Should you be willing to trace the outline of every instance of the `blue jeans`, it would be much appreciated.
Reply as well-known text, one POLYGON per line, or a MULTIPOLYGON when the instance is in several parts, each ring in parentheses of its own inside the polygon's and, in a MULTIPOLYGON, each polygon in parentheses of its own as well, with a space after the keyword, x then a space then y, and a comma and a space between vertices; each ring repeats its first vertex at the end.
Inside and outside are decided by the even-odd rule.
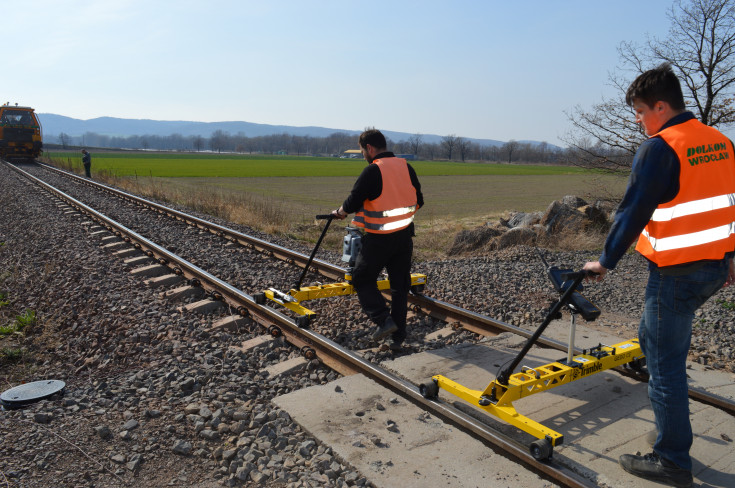
POLYGON ((648 392, 658 432, 658 436, 653 448, 658 455, 684 469, 691 470, 692 462, 689 453, 693 438, 689 416, 689 407, 686 362, 691 340, 692 324, 695 311, 725 283, 728 271, 728 260, 705 263, 696 271, 683 275, 675 276, 663 274, 657 269, 650 272, 645 294, 645 305, 638 332, 641 348, 645 355, 649 373, 648 392))

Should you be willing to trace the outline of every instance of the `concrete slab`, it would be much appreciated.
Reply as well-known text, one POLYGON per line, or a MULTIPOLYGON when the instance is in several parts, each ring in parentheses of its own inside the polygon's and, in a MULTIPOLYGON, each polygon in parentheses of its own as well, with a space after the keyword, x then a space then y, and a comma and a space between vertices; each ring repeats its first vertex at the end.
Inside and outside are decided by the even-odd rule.
POLYGON ((290 374, 294 372, 299 371, 305 367, 308 362, 303 356, 298 356, 275 364, 267 367, 261 370, 267 372, 271 378, 290 374))
POLYGON ((297 391, 274 399, 274 403, 286 411, 306 430, 331 447, 334 452, 355 467, 378 488, 417 488, 438 487, 485 488, 554 487, 545 481, 452 426, 427 413, 362 375, 353 375, 341 378, 331 383, 297 391))
POLYGON ((185 277, 172 273, 145 280, 145 283, 148 287, 153 288, 167 286, 177 285, 185 281, 185 277))
POLYGON ((154 277, 161 276, 170 272, 170 269, 163 265, 159 264, 151 264, 151 265, 139 267, 134 269, 130 272, 132 275, 145 278, 146 277, 154 277))
POLYGON ((109 243, 122 241, 122 239, 116 235, 108 235, 101 238, 102 244, 109 244, 109 243))
POLYGON ((230 315, 219 320, 213 323, 209 329, 210 331, 225 330, 229 332, 236 332, 247 327, 252 321, 246 318, 239 315, 230 315))
POLYGON ((424 338, 425 342, 428 342, 439 339, 449 337, 457 333, 456 329, 450 326, 448 326, 436 331, 429 334, 424 338))
POLYGON ((182 300, 189 297, 199 297, 203 296, 205 292, 203 288, 187 285, 185 285, 162 293, 160 296, 167 299, 174 301, 175 300, 182 300))
POLYGON ((141 255, 140 251, 132 247, 127 247, 129 248, 122 249, 114 252, 113 254, 115 257, 122 258, 127 258, 132 256, 141 255))
POLYGON ((255 348, 272 341, 277 340, 269 335, 260 335, 262 336, 257 336, 249 340, 245 341, 239 346, 230 346, 229 349, 240 352, 247 352, 255 348))
POLYGON ((139 266, 156 261, 154 259, 146 255, 140 255, 136 256, 123 260, 123 264, 127 266, 132 267, 139 266))
POLYGON ((179 310, 184 312, 191 313, 207 314, 212 313, 225 307, 225 303, 221 301, 217 300, 204 299, 193 303, 187 304, 182 307, 179 307, 179 310))
MULTIPOLYGON (((320 387, 315 387, 278 398, 274 401, 306 429, 352 463, 378 486, 504 486, 509 476, 526 476, 524 468, 507 460, 499 461, 490 448, 434 419, 436 426, 429 427, 417 407, 389 404, 395 393, 357 375, 320 387), (388 419, 396 422, 403 438, 385 430, 388 419), (399 449, 391 450, 364 441, 376 438, 399 449), (430 441, 431 434, 443 433, 442 442, 430 441), (413 485, 414 469, 422 474, 418 483, 413 485), (383 404, 390 413, 373 408, 377 404, 383 404), (493 456, 491 463, 481 456, 493 456)), ((660 487, 627 474, 618 466, 618 457, 624 453, 650 452, 644 436, 654 427, 645 385, 609 370, 520 400, 513 405, 520 413, 563 434, 564 444, 554 449, 554 460, 593 480, 601 487, 660 487)), ((472 389, 484 389, 506 362, 514 358, 525 339, 508 333, 486 339, 484 344, 457 347, 401 357, 382 365, 415 384, 423 383, 434 374, 441 374, 472 389)), ((692 422, 696 437, 691 452, 695 460, 694 477, 706 486, 723 487, 735 486, 735 451, 731 439, 735 439, 735 424, 731 416, 713 407, 692 402, 692 422)), ((459 406, 496 429, 526 445, 533 441, 533 437, 440 390, 440 400, 459 406)), ((556 350, 533 348, 521 364, 533 367, 566 357, 556 350)), ((691 381, 701 387, 728 391, 729 375, 708 371, 698 384, 698 372, 691 381)), ((514 478, 514 487, 543 486, 538 480, 524 482, 514 478)), ((623 338, 617 337, 609 343, 620 342, 623 338)), ((598 344, 578 344, 580 348, 598 344)))
POLYGON ((102 245, 101 248, 107 251, 113 251, 127 244, 123 241, 122 240, 119 240, 108 243, 102 245))

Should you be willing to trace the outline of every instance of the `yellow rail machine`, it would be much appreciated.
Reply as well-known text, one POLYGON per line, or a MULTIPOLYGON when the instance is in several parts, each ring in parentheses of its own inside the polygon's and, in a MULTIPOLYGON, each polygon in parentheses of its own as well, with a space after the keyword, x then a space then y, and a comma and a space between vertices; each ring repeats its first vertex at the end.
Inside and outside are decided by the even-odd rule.
POLYGON ((530 452, 536 460, 547 460, 553 455, 553 447, 563 443, 563 435, 519 413, 512 404, 516 401, 627 363, 634 370, 641 372, 645 361, 637 339, 625 341, 612 345, 599 345, 576 355, 574 351, 575 315, 580 314, 586 320, 593 320, 599 316, 600 310, 580 293, 582 280, 588 275, 585 271, 574 272, 547 266, 547 272, 557 290, 561 293, 561 297, 553 306, 543 322, 529 339, 510 365, 501 370, 495 379, 483 390, 472 390, 441 375, 435 375, 427 382, 418 386, 424 398, 437 399, 440 388, 492 415, 538 438, 530 444, 530 452), (522 366, 519 373, 512 373, 552 320, 561 316, 561 309, 566 305, 571 312, 571 323, 567 358, 534 368, 522 366))
MULTIPOLYGON (((306 328, 315 317, 316 313, 301 304, 305 301, 354 294, 355 290, 351 282, 351 276, 355 261, 361 247, 361 240, 362 234, 358 228, 347 226, 347 234, 343 240, 343 252, 342 261, 347 262, 348 266, 345 276, 345 281, 336 283, 302 287, 303 281, 334 216, 330 214, 316 215, 316 220, 327 220, 325 226, 318 240, 297 283, 286 293, 272 287, 260 293, 252 295, 257 304, 264 304, 269 300, 291 310, 298 315, 296 322, 301 328, 306 328)), ((422 293, 427 281, 427 275, 411 273, 411 292, 415 294, 422 293)), ((376 281, 379 290, 390 290, 390 283, 388 279, 376 281)))

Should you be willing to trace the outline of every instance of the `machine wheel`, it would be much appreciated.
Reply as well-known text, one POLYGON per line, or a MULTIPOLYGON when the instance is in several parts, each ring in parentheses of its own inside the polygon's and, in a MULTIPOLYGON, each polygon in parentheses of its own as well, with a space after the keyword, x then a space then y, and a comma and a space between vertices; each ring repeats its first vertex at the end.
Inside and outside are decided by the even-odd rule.
POLYGON ((253 295, 253 298, 256 304, 260 305, 264 305, 266 302, 266 297, 265 293, 260 292, 262 293, 257 293, 253 295))
POLYGON ((422 284, 420 285, 415 285, 411 286, 410 290, 412 294, 417 295, 422 295, 425 287, 426 286, 422 284))
POLYGON ((309 316, 305 315, 306 316, 300 316, 296 318, 296 324, 297 324, 299 328, 308 328, 310 323, 310 319, 309 316))
POLYGON ((279 328, 275 325, 271 325, 268 329, 268 331, 271 335, 272 337, 277 338, 282 336, 282 332, 280 328, 279 328))
POLYGON ((425 398, 430 399, 434 399, 438 397, 439 388, 437 382, 430 378, 426 383, 419 384, 419 390, 421 395, 425 398))
POLYGON ((627 363, 627 367, 628 365, 632 370, 637 372, 640 373, 647 373, 646 368, 646 359, 647 358, 643 357, 642 358, 636 359, 627 363))
POLYGON ((545 438, 546 439, 539 439, 535 441, 530 444, 530 452, 533 457, 538 461, 542 461, 546 460, 550 458, 553 452, 553 447, 550 440, 545 438))
POLYGON ((305 347, 302 347, 301 351, 303 355, 306 359, 312 361, 310 360, 316 359, 317 355, 315 350, 312 348, 308 346, 303 346, 305 347))

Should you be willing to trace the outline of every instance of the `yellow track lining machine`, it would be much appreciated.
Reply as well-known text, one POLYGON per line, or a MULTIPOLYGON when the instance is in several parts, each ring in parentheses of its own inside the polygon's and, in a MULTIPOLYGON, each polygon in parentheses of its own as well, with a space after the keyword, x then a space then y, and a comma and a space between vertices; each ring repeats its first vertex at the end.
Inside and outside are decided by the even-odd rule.
POLYGON ((626 365, 641 373, 646 362, 637 339, 624 341, 613 345, 599 345, 588 350, 583 350, 582 354, 574 355, 575 314, 579 314, 587 321, 596 319, 601 311, 580 293, 582 282, 587 275, 586 271, 575 272, 547 266, 547 273, 561 297, 552 307, 543 322, 525 344, 510 365, 502 369, 484 390, 473 390, 441 375, 436 375, 418 388, 426 399, 437 399, 439 389, 443 389, 491 415, 508 423, 538 438, 530 444, 530 452, 535 459, 541 461, 551 458, 554 447, 563 443, 563 435, 519 413, 513 406, 513 402, 621 365, 626 365), (566 305, 572 314, 567 358, 534 368, 522 366, 519 373, 512 373, 552 320, 561 317, 561 309, 566 305))
MULTIPOLYGON (((346 226, 347 234, 343 239, 343 250, 342 261, 348 263, 348 268, 343 282, 302 287, 301 286, 316 253, 334 217, 330 214, 316 215, 316 220, 327 220, 324 228, 311 254, 297 283, 287 293, 272 287, 262 292, 252 295, 257 304, 263 305, 269 300, 290 310, 297 314, 296 324, 305 329, 316 316, 315 312, 303 306, 302 302, 309 300, 354 294, 355 290, 351 283, 354 264, 361 247, 362 233, 357 227, 346 226)), ((411 292, 415 294, 421 294, 427 282, 427 275, 411 273, 411 292)), ((390 290, 390 282, 386 279, 376 281, 379 290, 390 290)))

